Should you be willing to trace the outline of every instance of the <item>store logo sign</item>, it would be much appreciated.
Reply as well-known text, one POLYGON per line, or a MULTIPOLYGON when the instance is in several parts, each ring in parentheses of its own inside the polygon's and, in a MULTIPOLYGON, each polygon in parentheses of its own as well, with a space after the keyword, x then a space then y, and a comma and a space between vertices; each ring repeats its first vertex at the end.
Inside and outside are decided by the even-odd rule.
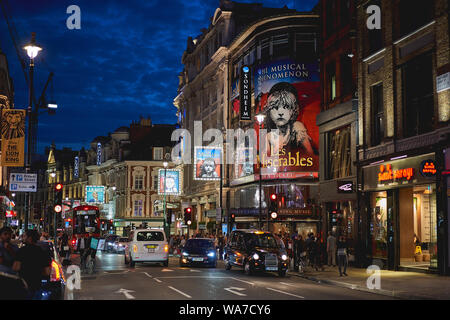
POLYGON ((351 193, 354 191, 353 188, 353 182, 347 181, 339 181, 337 184, 338 193, 351 193))
POLYGON ((240 87, 240 120, 247 121, 252 120, 251 117, 251 79, 250 68, 247 66, 243 66, 241 70, 240 87))
POLYGON ((414 169, 412 168, 408 168, 402 169, 394 170, 393 171, 391 164, 383 165, 380 166, 380 170, 378 174, 378 180, 379 182, 383 182, 397 180, 407 178, 405 179, 409 181, 414 175, 414 169))
POLYGON ((420 173, 425 177, 433 177, 436 175, 437 171, 435 162, 432 160, 426 160, 422 162, 420 168, 420 173))

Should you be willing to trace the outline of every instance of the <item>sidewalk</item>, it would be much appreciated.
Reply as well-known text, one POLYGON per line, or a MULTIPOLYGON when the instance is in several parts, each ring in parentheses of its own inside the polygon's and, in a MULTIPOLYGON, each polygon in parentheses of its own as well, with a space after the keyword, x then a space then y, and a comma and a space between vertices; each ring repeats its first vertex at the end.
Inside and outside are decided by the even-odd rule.
POLYGON ((325 266, 325 271, 317 271, 313 270, 309 267, 304 274, 293 271, 289 271, 291 276, 296 276, 321 283, 353 289, 403 299, 415 300, 420 299, 446 300, 450 299, 450 277, 441 276, 421 273, 381 270, 381 281, 380 289, 369 289, 367 286, 367 280, 371 274, 366 273, 366 269, 352 268, 347 269, 348 276, 339 277, 338 268, 325 266))

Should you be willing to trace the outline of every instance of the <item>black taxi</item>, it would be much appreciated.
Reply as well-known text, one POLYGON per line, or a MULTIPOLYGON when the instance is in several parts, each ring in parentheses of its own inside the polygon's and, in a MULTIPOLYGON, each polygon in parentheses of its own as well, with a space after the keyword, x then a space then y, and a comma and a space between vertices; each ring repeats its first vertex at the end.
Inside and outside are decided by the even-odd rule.
POLYGON ((277 272, 280 277, 284 277, 288 271, 289 263, 289 259, 283 242, 277 237, 270 232, 255 230, 240 229, 242 230, 234 230, 231 234, 225 250, 225 267, 228 271, 234 266, 242 267, 247 275, 252 275, 255 271, 268 272, 277 272))

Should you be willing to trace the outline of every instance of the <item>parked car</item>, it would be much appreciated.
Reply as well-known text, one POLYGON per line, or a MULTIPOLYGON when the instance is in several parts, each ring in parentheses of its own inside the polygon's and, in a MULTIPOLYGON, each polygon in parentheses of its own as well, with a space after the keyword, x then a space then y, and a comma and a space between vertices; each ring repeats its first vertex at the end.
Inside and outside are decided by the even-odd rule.
POLYGON ((247 275, 250 275, 257 271, 266 272, 277 272, 280 277, 284 277, 288 270, 289 262, 285 246, 281 240, 269 232, 254 230, 235 230, 230 234, 230 239, 225 249, 225 266, 226 270, 230 270, 234 266, 242 267, 247 275))
POLYGON ((114 250, 114 245, 115 241, 119 238, 119 235, 107 235, 105 239, 105 244, 104 251, 109 252, 113 252, 114 250))
POLYGON ((188 239, 185 245, 181 250, 180 261, 180 266, 191 265, 205 265, 216 268, 217 264, 217 255, 216 250, 213 239, 205 238, 191 238, 193 239, 188 239))
POLYGON ((40 241, 36 244, 48 253, 52 260, 51 263, 51 274, 49 279, 42 280, 43 284, 43 289, 44 293, 48 295, 48 300, 64 300, 65 289, 66 283, 62 266, 59 256, 52 241, 46 240, 48 241, 40 241))
POLYGON ((114 244, 114 249, 113 249, 115 253, 124 253, 125 251, 126 246, 128 245, 129 239, 125 237, 121 237, 117 239, 116 240, 114 244))
POLYGON ((166 267, 168 266, 169 248, 166 235, 161 229, 137 229, 130 232, 129 241, 128 245, 126 246, 124 259, 126 264, 130 264, 130 267, 134 267, 136 262, 147 262, 162 263, 166 267))

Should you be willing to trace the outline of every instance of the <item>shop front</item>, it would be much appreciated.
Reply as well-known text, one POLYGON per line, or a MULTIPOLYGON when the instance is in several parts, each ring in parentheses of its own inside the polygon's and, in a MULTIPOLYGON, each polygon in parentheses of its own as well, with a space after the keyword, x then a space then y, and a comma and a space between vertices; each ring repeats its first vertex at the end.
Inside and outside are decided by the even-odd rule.
POLYGON ((365 220, 367 224, 368 258, 375 264, 382 263, 383 267, 393 270, 416 270, 437 271, 439 253, 437 247, 438 240, 437 229, 437 207, 436 200, 437 188, 436 184, 437 168, 434 153, 409 158, 405 155, 403 159, 375 164, 363 168, 364 197, 368 206, 366 211, 368 215, 365 220))

